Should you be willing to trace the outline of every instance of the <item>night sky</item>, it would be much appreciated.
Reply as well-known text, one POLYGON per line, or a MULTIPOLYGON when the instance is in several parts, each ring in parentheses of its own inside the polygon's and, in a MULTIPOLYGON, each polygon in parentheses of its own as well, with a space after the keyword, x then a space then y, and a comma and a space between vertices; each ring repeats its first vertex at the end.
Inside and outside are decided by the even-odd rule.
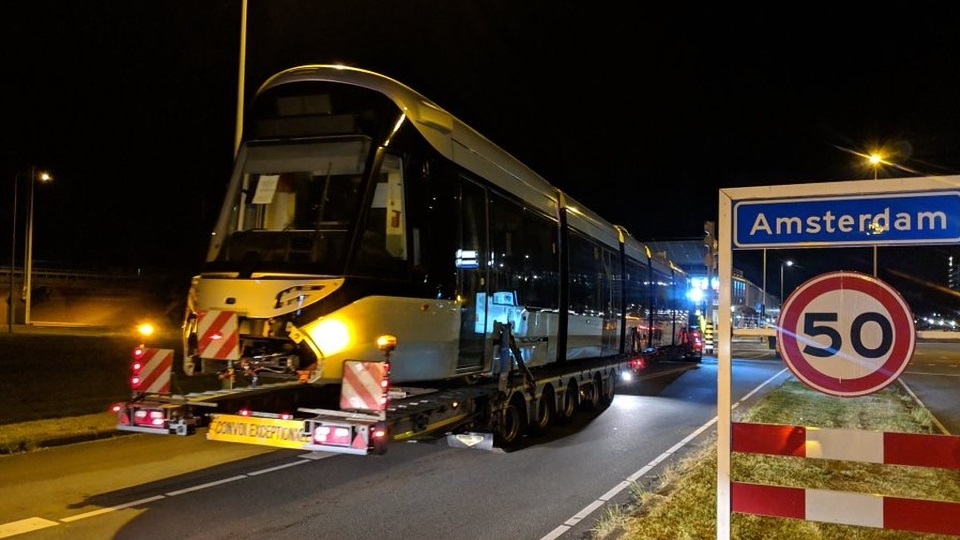
MULTIPOLYGON (((381 72, 407 84, 463 120, 582 203, 646 241, 702 238, 704 221, 716 219, 719 188, 872 178, 873 172, 857 154, 882 146, 895 167, 881 167, 879 177, 960 175, 960 8, 869 7, 870 12, 802 4, 769 5, 769 11, 731 7, 727 2, 698 8, 689 3, 650 5, 608 1, 365 1, 249 0, 245 100, 266 77, 282 69, 305 63, 343 63, 381 72)), ((199 269, 231 167, 236 116, 241 0, 165 0, 1 0, 0 5, 0 61, 4 90, 0 120, 0 238, 10 238, 12 181, 32 164, 51 170, 57 180, 36 190, 34 258, 67 266, 152 268, 189 275, 199 269)), ((25 184, 21 175, 18 226, 22 244, 25 184)), ((9 261, 9 249, 0 249, 0 261, 9 261)))

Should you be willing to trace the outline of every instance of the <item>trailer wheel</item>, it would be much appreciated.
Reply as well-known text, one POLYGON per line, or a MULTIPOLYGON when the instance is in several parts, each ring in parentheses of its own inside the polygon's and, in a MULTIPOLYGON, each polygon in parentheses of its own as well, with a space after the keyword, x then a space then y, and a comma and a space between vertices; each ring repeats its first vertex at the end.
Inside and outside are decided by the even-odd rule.
POLYGON ((537 435, 541 435, 545 434, 553 423, 556 415, 556 399, 552 386, 547 385, 536 403, 536 412, 534 422, 529 426, 531 434, 537 435))
POLYGON ((557 416, 557 421, 565 423, 571 421, 573 417, 579 408, 580 398, 579 388, 575 380, 571 380, 568 384, 564 393, 562 407, 557 416))
POLYGON ((598 372, 594 374, 593 383, 585 386, 583 391, 584 395, 584 399, 581 403, 581 407, 584 411, 592 413, 600 411, 601 393, 603 392, 602 379, 600 373, 598 372))
POLYGON ((603 387, 603 393, 601 399, 601 408, 605 410, 607 408, 611 405, 616 393, 616 385, 618 381, 618 374, 613 371, 607 379, 606 383, 603 387))
POLYGON ((513 396, 508 404, 500 413, 500 421, 495 433, 495 445, 502 448, 508 448, 519 441, 526 428, 526 404, 522 394, 518 392, 513 396))

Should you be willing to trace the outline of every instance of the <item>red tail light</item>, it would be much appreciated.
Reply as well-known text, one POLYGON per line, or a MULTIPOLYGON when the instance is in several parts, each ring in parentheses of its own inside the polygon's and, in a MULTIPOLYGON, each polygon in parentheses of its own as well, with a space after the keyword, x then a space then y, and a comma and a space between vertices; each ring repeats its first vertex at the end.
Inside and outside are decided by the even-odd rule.
POLYGON ((154 409, 138 409, 134 412, 133 419, 133 424, 137 426, 160 427, 164 426, 165 420, 163 411, 154 409))
POLYGON ((342 446, 346 447, 351 445, 352 439, 352 433, 350 427, 338 426, 318 426, 313 432, 312 437, 314 444, 342 446))

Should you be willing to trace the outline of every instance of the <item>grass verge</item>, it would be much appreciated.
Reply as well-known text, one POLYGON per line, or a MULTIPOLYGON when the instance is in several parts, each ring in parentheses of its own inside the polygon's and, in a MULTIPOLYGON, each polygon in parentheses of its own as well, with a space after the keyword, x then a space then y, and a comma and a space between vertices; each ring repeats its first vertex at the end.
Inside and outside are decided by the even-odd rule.
MULTIPOLYGON (((28 451, 43 447, 103 437, 115 433, 116 418, 108 412, 112 404, 131 399, 129 381, 132 353, 138 342, 133 334, 98 332, 68 334, 15 332, 0 334, 0 420, 0 455, 28 451)), ((217 388, 217 381, 210 377, 185 378, 174 370, 172 385, 173 393, 186 393, 217 388)), ((179 336, 162 336, 147 345, 151 347, 173 349, 177 357, 181 356, 179 336)))

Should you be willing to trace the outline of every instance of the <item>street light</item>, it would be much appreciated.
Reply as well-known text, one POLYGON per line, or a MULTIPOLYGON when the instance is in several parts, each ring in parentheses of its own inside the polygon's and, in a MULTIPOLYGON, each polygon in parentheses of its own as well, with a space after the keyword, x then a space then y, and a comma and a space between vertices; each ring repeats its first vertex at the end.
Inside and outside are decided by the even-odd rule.
MULTIPOLYGON (((869 163, 873 169, 873 178, 875 182, 878 177, 878 169, 880 165, 884 164, 883 155, 878 152, 872 152, 867 158, 869 163)), ((877 278, 877 247, 874 243, 873 250, 873 276, 877 278)))
POLYGON ((781 260, 780 267, 780 305, 782 310, 784 288, 784 267, 786 266, 788 267, 793 265, 795 263, 791 260, 787 259, 788 260, 781 260))
POLYGON ((9 274, 9 284, 8 315, 9 323, 8 330, 12 333, 15 320, 15 303, 14 299, 15 277, 14 278, 15 266, 16 236, 16 227, 17 190, 19 175, 15 174, 13 178, 12 219, 12 241, 9 274))
POLYGON ((36 183, 47 183, 52 181, 53 177, 47 172, 36 172, 34 168, 31 168, 29 204, 28 208, 27 237, 25 257, 24 283, 23 298, 25 302, 24 325, 30 325, 31 294, 32 280, 32 260, 34 209, 34 195, 36 183))
POLYGON ((766 296, 767 288, 766 290, 767 270, 767 251, 765 247, 763 250, 762 267, 762 274, 763 272, 762 281, 761 301, 760 320, 760 327, 766 327, 766 296))

